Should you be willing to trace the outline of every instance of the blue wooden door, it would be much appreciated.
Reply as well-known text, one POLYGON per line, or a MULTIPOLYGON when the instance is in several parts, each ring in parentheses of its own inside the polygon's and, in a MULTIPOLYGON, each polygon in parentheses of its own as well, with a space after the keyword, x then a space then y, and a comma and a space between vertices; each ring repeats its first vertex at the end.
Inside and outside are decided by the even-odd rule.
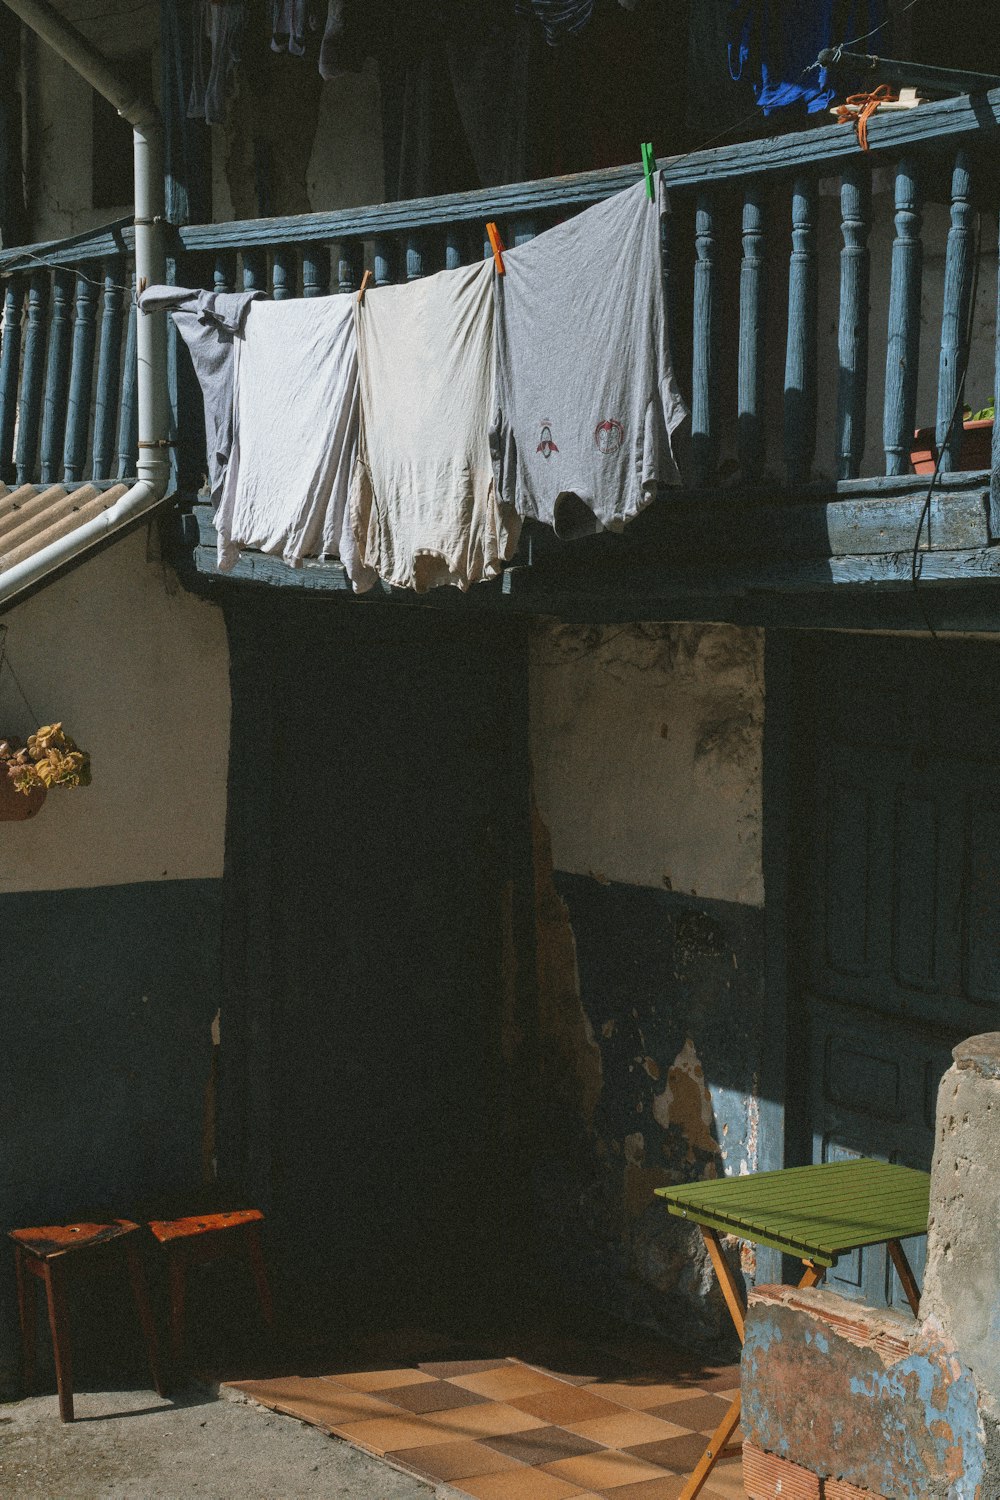
MULTIPOLYGON (((804 658, 797 815, 799 919, 792 1029, 799 1042, 791 1055, 806 1075, 797 1093, 805 1118, 800 1138, 816 1162, 862 1154, 927 1170, 933 1156, 936 1091, 957 1040, 1000 1026, 1000 817, 996 795, 1000 722, 1000 657, 991 645, 863 636, 821 638, 804 658)), ((874 1302, 907 1305, 883 1248, 845 1258, 828 1276, 830 1288, 874 1302)), ((922 1277, 924 1240, 907 1244, 919 1281, 922 1277)))

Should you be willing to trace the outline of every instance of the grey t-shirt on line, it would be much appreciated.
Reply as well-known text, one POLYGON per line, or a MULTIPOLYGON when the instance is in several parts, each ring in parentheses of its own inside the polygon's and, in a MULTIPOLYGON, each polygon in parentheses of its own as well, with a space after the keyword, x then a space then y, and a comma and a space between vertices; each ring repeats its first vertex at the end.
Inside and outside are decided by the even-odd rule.
POLYGON ((687 413, 673 376, 668 348, 661 253, 661 217, 667 211, 666 192, 657 173, 655 199, 649 199, 644 180, 504 254, 505 275, 496 277, 496 409, 491 434, 496 479, 501 498, 523 516, 549 523, 563 538, 602 529, 619 530, 651 501, 658 484, 678 482, 670 435, 687 413))

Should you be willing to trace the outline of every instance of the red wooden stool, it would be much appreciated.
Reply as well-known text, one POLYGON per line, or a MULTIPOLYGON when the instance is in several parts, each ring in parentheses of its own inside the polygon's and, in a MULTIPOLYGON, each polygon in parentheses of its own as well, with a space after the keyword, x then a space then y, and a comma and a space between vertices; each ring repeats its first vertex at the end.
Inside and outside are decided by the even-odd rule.
POLYGON ((230 1254, 246 1254, 255 1281, 263 1317, 268 1326, 273 1326, 273 1306, 261 1246, 261 1228, 264 1216, 258 1209, 247 1210, 149 1222, 149 1229, 164 1250, 166 1257, 170 1297, 170 1357, 175 1369, 180 1363, 184 1340, 185 1279, 188 1266, 208 1262, 230 1254))
POLYGON ((132 1237, 140 1226, 128 1220, 116 1220, 106 1224, 87 1223, 19 1229, 9 1232, 14 1243, 22 1346, 22 1373, 26 1393, 33 1389, 35 1377, 36 1331, 35 1278, 44 1281, 56 1372, 60 1417, 65 1423, 74 1420, 70 1329, 67 1296, 67 1274, 71 1256, 78 1260, 84 1253, 119 1241, 124 1252, 131 1288, 143 1333, 149 1365, 158 1394, 166 1393, 160 1376, 156 1332, 139 1255, 132 1237))

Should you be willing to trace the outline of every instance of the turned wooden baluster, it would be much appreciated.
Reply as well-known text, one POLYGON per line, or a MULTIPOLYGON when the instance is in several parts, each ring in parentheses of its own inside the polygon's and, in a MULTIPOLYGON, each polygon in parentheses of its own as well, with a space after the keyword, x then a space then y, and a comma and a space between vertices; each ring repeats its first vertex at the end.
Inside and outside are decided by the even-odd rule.
POLYGON ((718 432, 716 392, 718 364, 719 300, 714 201, 710 193, 702 192, 697 199, 695 229, 692 401, 691 425, 693 465, 696 485, 709 485, 715 477, 718 457, 718 432))
POLYGON ((267 292, 267 266, 266 255, 262 250, 255 248, 244 248, 242 252, 242 270, 243 288, 248 291, 258 290, 267 292))
POLYGON ((815 226, 817 193, 815 180, 805 176, 795 179, 792 192, 792 246, 789 268, 788 317, 784 393, 784 442, 787 477, 790 486, 808 481, 815 452, 817 357, 817 262, 815 226))
POLYGON ((72 327, 73 275, 68 269, 60 268, 54 272, 52 283, 52 298, 41 435, 41 455, 40 476, 42 483, 51 484, 58 480, 64 451, 72 327))
POLYGON ((329 295, 330 283, 330 257, 329 248, 326 244, 311 242, 303 247, 302 258, 302 271, 303 297, 311 298, 329 295))
POLYGON ((920 236, 922 218, 917 163, 905 158, 897 167, 895 182, 895 220, 896 234, 893 246, 889 306, 883 434, 887 475, 901 475, 910 471, 910 452, 915 428, 919 348, 922 269, 922 242, 920 236))
POLYGON ((947 240, 937 402, 936 441, 941 457, 941 472, 959 469, 963 431, 961 404, 958 399, 967 363, 973 276, 974 238, 974 209, 971 198, 972 184, 969 157, 963 149, 956 156, 952 177, 951 198, 951 224, 947 240))
POLYGON ((840 293, 838 327, 839 374, 837 404, 836 449, 836 469, 838 479, 851 479, 859 476, 865 448, 870 296, 870 257, 868 242, 871 220, 871 190, 867 164, 853 163, 846 169, 841 185, 841 230, 843 242, 840 258, 840 293))
POLYGON ((76 281, 76 316, 73 328, 71 362, 63 457, 63 478, 68 484, 84 478, 89 430, 97 327, 96 321, 99 286, 90 276, 80 273, 76 281))
POLYGON ((228 293, 234 291, 236 286, 236 268, 235 255, 224 252, 219 252, 215 254, 213 269, 213 288, 216 293, 228 293))
POLYGON ((110 479, 114 454, 115 432, 120 390, 125 267, 122 259, 115 257, 104 263, 103 274, 102 310, 98 356, 97 388, 95 400, 92 475, 95 479, 110 479))
POLYGON ((392 284, 394 279, 393 273, 395 254, 395 248, 391 240, 384 238, 379 238, 374 242, 373 251, 373 269, 375 286, 383 286, 392 284))
POLYGON ((0 480, 6 483, 14 478, 14 445, 17 410, 22 332, 21 323, 23 314, 25 283, 21 276, 13 275, 7 279, 5 287, 2 328, 0 332, 0 480))
POLYGON ((337 273, 337 286, 340 293, 347 294, 357 291, 360 285, 364 267, 363 245, 358 242, 344 242, 338 246, 337 273))
POLYGON ((292 299, 296 294, 297 270, 295 249, 288 246, 281 246, 274 251, 272 265, 272 294, 275 301, 292 299))
POLYGON ((19 485, 34 480, 38 444, 45 365, 46 343, 45 317, 50 285, 50 273, 44 269, 31 273, 27 302, 27 318, 24 339, 24 355, 20 397, 17 439, 16 478, 19 485))
POLYGON ((738 456, 743 479, 752 483, 762 478, 765 456, 765 219, 763 193, 759 187, 751 184, 744 196, 742 222, 742 257, 740 281, 739 353, 738 362, 738 456))

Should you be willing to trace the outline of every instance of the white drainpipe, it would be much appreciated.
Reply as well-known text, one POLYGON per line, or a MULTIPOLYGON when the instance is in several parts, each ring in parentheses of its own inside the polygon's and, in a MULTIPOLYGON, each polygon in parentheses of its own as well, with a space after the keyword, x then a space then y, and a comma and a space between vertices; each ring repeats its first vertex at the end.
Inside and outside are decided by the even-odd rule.
MULTIPOLYGON (((88 41, 45 0, 3 0, 5 4, 116 108, 133 127, 135 182, 135 267, 138 286, 161 284, 166 280, 164 233, 164 165, 162 124, 157 108, 88 41)), ((138 360, 137 387, 139 438, 138 481, 110 508, 25 561, 0 574, 0 605, 92 546, 113 529, 146 513, 164 497, 169 480, 168 438, 169 426, 165 312, 138 316, 136 329, 138 360)))

